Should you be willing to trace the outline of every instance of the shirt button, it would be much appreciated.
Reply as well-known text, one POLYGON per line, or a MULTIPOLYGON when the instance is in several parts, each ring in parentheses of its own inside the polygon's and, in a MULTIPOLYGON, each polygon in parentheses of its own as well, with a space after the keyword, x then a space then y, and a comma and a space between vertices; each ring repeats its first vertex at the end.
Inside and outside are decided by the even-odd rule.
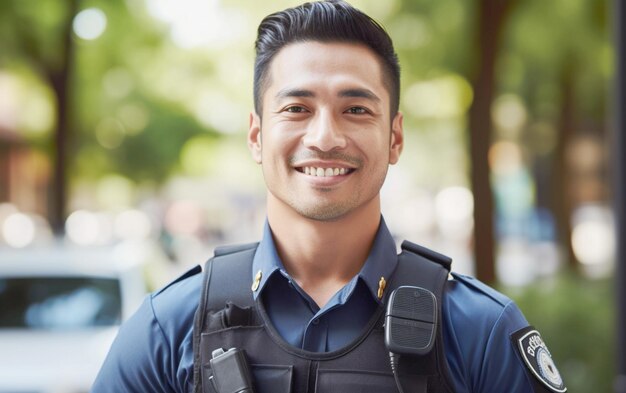
POLYGON ((312 322, 314 325, 318 325, 319 323, 319 319, 317 318, 312 321, 312 322))

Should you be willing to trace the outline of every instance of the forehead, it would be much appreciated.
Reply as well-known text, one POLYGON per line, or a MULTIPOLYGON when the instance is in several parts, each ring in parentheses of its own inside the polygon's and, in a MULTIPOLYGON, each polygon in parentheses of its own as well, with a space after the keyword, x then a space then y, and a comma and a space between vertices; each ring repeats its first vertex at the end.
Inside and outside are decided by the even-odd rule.
POLYGON ((272 98, 276 91, 284 89, 308 89, 314 92, 322 93, 347 88, 363 88, 371 90, 382 99, 389 100, 389 96, 384 86, 381 62, 375 53, 367 47, 361 44, 334 42, 329 43, 313 41, 288 44, 278 52, 272 61, 269 68, 269 78, 264 100, 272 98))

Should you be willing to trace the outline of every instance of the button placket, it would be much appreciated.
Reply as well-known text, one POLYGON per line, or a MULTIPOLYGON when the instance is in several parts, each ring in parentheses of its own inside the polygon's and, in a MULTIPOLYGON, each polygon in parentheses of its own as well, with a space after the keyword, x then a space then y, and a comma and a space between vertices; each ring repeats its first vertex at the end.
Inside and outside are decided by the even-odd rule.
POLYGON ((316 317, 310 321, 305 331, 303 340, 304 342, 303 349, 311 351, 319 352, 323 352, 327 350, 327 345, 328 327, 327 321, 322 317, 316 317))

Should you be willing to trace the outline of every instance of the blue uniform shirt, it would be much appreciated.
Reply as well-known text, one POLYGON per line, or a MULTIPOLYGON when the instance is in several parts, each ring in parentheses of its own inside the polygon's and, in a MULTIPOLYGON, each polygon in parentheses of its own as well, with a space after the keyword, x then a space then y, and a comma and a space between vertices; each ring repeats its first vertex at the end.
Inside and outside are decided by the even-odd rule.
POLYGON ((360 272, 330 299, 324 307, 320 308, 298 285, 285 270, 275 248, 268 223, 264 229, 265 234, 257 249, 253 262, 253 274, 262 273, 259 289, 254 292, 254 297, 262 296, 267 313, 280 335, 292 345, 309 351, 324 352, 336 350, 350 343, 362 330, 380 304, 377 294, 380 277, 389 279, 397 264, 397 256, 395 243, 381 218, 381 223, 369 255, 360 272))
MULTIPOLYGON (((201 293, 202 277, 197 268, 164 288, 148 296, 137 312, 121 327, 92 389, 93 393, 112 392, 191 392, 193 387, 193 356, 192 341, 193 319, 201 293)), ((360 272, 321 309, 315 303, 289 276, 278 257, 268 224, 253 261, 253 272, 262 271, 262 281, 254 296, 261 296, 273 324, 286 341, 298 347, 314 351, 327 351, 336 349, 348 343, 359 333, 378 305, 377 291, 380 277, 389 277, 397 264, 395 244, 382 218, 381 223, 369 256, 360 272)), ((442 309, 444 347, 453 385, 457 393, 475 392, 486 393, 526 393, 532 391, 531 377, 510 338, 511 334, 528 325, 520 310, 510 299, 472 278, 455 274, 446 287, 442 309)))

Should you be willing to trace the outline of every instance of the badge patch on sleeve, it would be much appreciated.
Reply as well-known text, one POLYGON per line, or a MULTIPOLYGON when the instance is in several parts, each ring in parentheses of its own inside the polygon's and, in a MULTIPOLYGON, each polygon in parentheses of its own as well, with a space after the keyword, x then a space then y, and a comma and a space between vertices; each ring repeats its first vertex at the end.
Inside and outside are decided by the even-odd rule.
POLYGON ((544 385, 552 391, 561 393, 567 391, 561 376, 546 345, 537 330, 531 325, 512 334, 511 337, 524 362, 534 376, 544 385))

